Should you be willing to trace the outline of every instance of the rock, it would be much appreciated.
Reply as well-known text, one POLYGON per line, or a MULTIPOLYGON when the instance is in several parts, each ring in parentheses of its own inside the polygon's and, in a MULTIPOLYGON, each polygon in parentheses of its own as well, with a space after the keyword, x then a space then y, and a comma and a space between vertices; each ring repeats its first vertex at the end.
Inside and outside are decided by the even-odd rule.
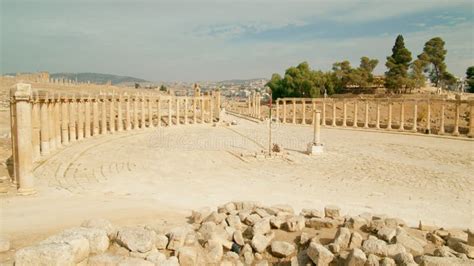
POLYGON ((336 222, 333 220, 329 218, 312 218, 306 221, 306 226, 314 229, 319 230, 323 228, 333 228, 336 226, 336 222))
POLYGON ((118 230, 117 237, 116 241, 121 245, 133 252, 140 252, 142 253, 150 251, 155 245, 156 232, 148 230, 140 227, 123 227, 118 230))
POLYGON ((189 229, 185 227, 178 227, 173 229, 172 229, 168 235, 169 242, 167 248, 167 249, 172 250, 177 250, 183 246, 184 246, 185 240, 187 235, 189 231, 189 229))
POLYGON ((88 240, 89 242, 90 253, 95 254, 99 254, 104 252, 108 249, 109 245, 109 239, 105 230, 96 228, 91 228, 78 227, 74 228, 68 229, 59 234, 63 237, 78 235, 82 236, 88 240))
POLYGON ((217 263, 222 259, 223 253, 224 252, 223 249, 222 245, 219 241, 213 240, 209 240, 206 247, 207 258, 207 262, 212 263, 217 263))
MULTIPOLYGON (((201 224, 201 226, 198 231, 203 239, 206 241, 209 240, 216 231, 217 229, 217 225, 213 222, 205 222, 201 224)), ((185 233, 184 231, 183 234, 186 233, 187 235, 187 229, 185 233)))
POLYGON ((391 228, 396 229, 399 225, 399 219, 393 218, 386 218, 384 221, 385 226, 391 228))
POLYGON ((325 217, 332 218, 336 218, 340 217, 340 208, 337 206, 333 205, 329 205, 324 208, 325 216, 325 217))
POLYGON ((243 225, 242 224, 239 216, 235 215, 229 215, 228 217, 227 215, 226 221, 229 226, 234 228, 238 230, 241 230, 243 225))
POLYGON ((251 245, 254 249, 255 251, 260 253, 264 251, 265 251, 271 240, 267 237, 263 235, 259 234, 255 235, 254 235, 251 241, 251 245))
POLYGON ((349 229, 344 227, 342 227, 338 229, 338 230, 335 237, 334 244, 338 246, 342 249, 348 248, 351 237, 351 233, 349 229))
POLYGON ((260 220, 256 222, 255 222, 252 228, 252 234, 254 235, 259 234, 263 235, 267 233, 271 230, 269 218, 264 218, 260 220))
POLYGON ((196 211, 194 209, 192 212, 191 218, 194 223, 202 223, 204 219, 210 215, 211 211, 212 210, 208 207, 204 208, 203 208, 196 211))
POLYGON ((362 229, 367 226, 367 222, 368 223, 366 219, 358 216, 349 218, 346 223, 347 227, 353 229, 362 229))
POLYGON ((366 253, 370 253, 374 254, 378 256, 386 256, 387 251, 386 249, 387 243, 382 240, 377 239, 376 237, 370 236, 368 240, 363 241, 362 250, 366 253))
POLYGON ((438 229, 439 229, 439 227, 431 225, 428 225, 424 223, 423 224, 421 220, 420 219, 418 229, 422 231, 434 231, 438 229))
POLYGON ((252 252, 251 251, 247 251, 243 253, 244 264, 245 263, 247 265, 252 265, 252 264, 254 260, 254 256, 252 252))
POLYGON ((307 250, 307 254, 308 256, 315 264, 319 266, 328 265, 334 259, 334 255, 326 248, 320 244, 315 242, 311 242, 307 250))
POLYGON ((347 263, 347 266, 364 266, 367 260, 367 258, 364 252, 358 248, 354 248, 356 249, 353 249, 349 256, 347 263))
POLYGON ((183 266, 192 266, 197 264, 197 259, 198 255, 196 250, 194 247, 190 247, 186 246, 184 247, 180 247, 178 251, 178 260, 180 265, 183 266))
POLYGON ((353 232, 351 235, 351 237, 350 242, 348 247, 351 249, 356 248, 360 248, 363 240, 363 237, 357 232, 353 232))
POLYGON ((311 238, 311 237, 308 233, 304 232, 302 232, 300 236, 299 243, 300 245, 304 245, 308 243, 308 242, 311 238))
POLYGON ((470 265, 470 266, 474 265, 474 263, 472 260, 468 260, 450 257, 437 257, 425 255, 420 257, 420 266, 442 266, 451 265, 462 266, 466 266, 470 265))
POLYGON ((10 248, 10 241, 6 238, 0 236, 0 252, 5 252, 9 250, 10 248))
POLYGON ((395 256, 395 258, 394 258, 397 264, 397 265, 406 266, 415 266, 417 265, 415 261, 414 260, 413 256, 411 253, 403 252, 405 253, 400 253, 395 256))
POLYGON ((101 229, 105 231, 106 231, 107 235, 111 240, 115 239, 117 232, 117 228, 109 221, 105 219, 101 218, 94 218, 96 219, 91 219, 83 221, 84 222, 80 225, 83 227, 88 228, 94 228, 101 229))
POLYGON ((454 250, 460 253, 466 254, 468 258, 474 259, 474 246, 471 246, 464 243, 459 240, 454 238, 450 238, 449 240, 448 238, 448 246, 454 250))
POLYGON ((276 204, 278 205, 273 205, 271 208, 276 210, 280 212, 286 212, 284 213, 294 214, 294 210, 291 205, 285 204, 276 204))
POLYGON ((384 226, 378 230, 377 235, 380 239, 387 241, 389 243, 391 243, 393 238, 396 236, 396 228, 388 227, 389 226, 384 226))
POLYGON ((215 224, 219 224, 226 218, 226 214, 222 213, 218 213, 214 211, 215 212, 211 212, 203 221, 204 222, 214 222, 215 224))
POLYGON ((242 210, 238 212, 238 215, 242 223, 243 222, 244 222, 248 216, 252 214, 252 211, 250 210, 242 210))
POLYGON ((162 266, 180 266, 179 263, 178 258, 176 256, 172 256, 170 257, 165 261, 163 261, 159 264, 157 265, 162 266))
POLYGON ((382 228, 386 226, 385 225, 384 220, 378 219, 376 219, 369 222, 367 227, 368 231, 376 233, 382 228))
POLYGON ((341 250, 341 247, 340 246, 333 243, 330 244, 326 246, 333 254, 339 254, 341 250))
POLYGON ((19 250, 15 253, 15 266, 45 265, 55 265, 59 266, 66 265, 76 265, 74 253, 72 248, 69 244, 63 243, 52 243, 48 244, 42 244, 34 246, 26 247, 19 250))
POLYGON ((271 217, 270 220, 270 225, 274 228, 279 229, 281 228, 284 223, 285 225, 286 219, 283 217, 271 217))
POLYGON ((404 246, 408 252, 415 256, 423 255, 424 251, 424 245, 421 245, 423 241, 416 238, 407 234, 407 233, 402 231, 397 234, 395 238, 396 240, 395 242, 404 246))
POLYGON ((261 208, 257 208, 255 211, 255 213, 259 215, 262 219, 263 218, 271 216, 267 211, 261 208))
POLYGON ((74 260, 77 264, 82 261, 88 257, 90 252, 90 247, 89 242, 84 236, 75 234, 73 235, 58 235, 52 236, 39 243, 42 244, 62 244, 60 243, 68 244, 72 249, 74 256, 74 260))
POLYGON ((99 254, 101 255, 97 255, 89 257, 87 265, 90 266, 113 266, 118 265, 121 260, 125 259, 125 257, 121 256, 114 255, 108 254, 99 254))
POLYGON ((154 266, 155 264, 149 261, 142 259, 143 258, 139 258, 125 257, 127 258, 123 258, 117 265, 118 266, 154 266))
POLYGON ((295 250, 295 249, 294 245, 284 241, 273 241, 271 244, 271 249, 272 253, 274 256, 282 258, 290 256, 295 250))
POLYGON ((397 257, 395 256, 401 253, 407 253, 407 251, 404 246, 398 243, 396 244, 390 244, 386 246, 386 251, 388 252, 385 254, 389 257, 394 258, 397 257))
POLYGON ((227 203, 223 205, 218 207, 218 213, 229 213, 237 209, 236 208, 236 207, 234 203, 232 202, 228 202, 230 203, 227 203))
POLYGON ((427 232, 426 238, 436 246, 439 247, 444 245, 445 243, 445 241, 441 237, 434 233, 429 232, 428 234, 427 232))
POLYGON ((238 245, 243 246, 245 244, 243 236, 241 231, 240 230, 236 230, 233 235, 233 239, 238 245))
POLYGON ((366 260, 365 266, 378 266, 380 265, 379 260, 380 262, 380 258, 377 256, 373 254, 369 254, 367 257, 367 262, 366 260))
POLYGON ((168 245, 168 237, 166 235, 162 234, 157 234, 155 240, 155 247, 160 250, 166 249, 167 245, 168 245))
POLYGON ((395 260, 391 258, 385 257, 386 258, 382 258, 382 260, 380 262, 380 266, 396 266, 396 264, 395 260))
POLYGON ((268 262, 269 261, 263 260, 260 261, 255 264, 255 266, 268 266, 269 265, 268 262))
POLYGON ((459 253, 453 250, 447 246, 441 246, 437 248, 436 248, 433 253, 435 256, 442 257, 458 257, 458 255, 459 253))
POLYGON ((286 224, 286 229, 290 232, 294 232, 303 230, 305 226, 305 218, 302 216, 294 216, 287 219, 286 224))
POLYGON ((315 209, 302 209, 301 213, 300 211, 300 216, 302 216, 306 218, 321 218, 323 217, 321 212, 319 210, 315 209))
POLYGON ((467 242, 468 245, 473 246, 474 246, 474 229, 471 229, 467 230, 468 237, 467 242))
POLYGON ((152 251, 146 256, 146 260, 151 262, 155 264, 155 265, 159 265, 164 262, 166 261, 166 255, 158 251, 152 251))
POLYGON ((258 214, 251 214, 247 216, 245 220, 245 224, 250 225, 248 226, 253 226, 254 224, 262 219, 258 214))

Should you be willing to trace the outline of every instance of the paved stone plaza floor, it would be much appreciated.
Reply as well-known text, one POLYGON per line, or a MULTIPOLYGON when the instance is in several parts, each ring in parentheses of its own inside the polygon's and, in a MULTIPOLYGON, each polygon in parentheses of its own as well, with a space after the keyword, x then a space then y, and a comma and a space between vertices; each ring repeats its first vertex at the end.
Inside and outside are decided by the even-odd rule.
POLYGON ((219 204, 233 200, 254 200, 267 204, 288 203, 297 209, 305 207, 323 208, 326 204, 336 204, 342 208, 343 213, 357 214, 366 211, 404 218, 412 226, 420 220, 426 223, 454 227, 474 226, 473 190, 474 186, 474 141, 340 129, 322 128, 322 140, 325 146, 324 154, 312 157, 305 154, 306 145, 312 138, 312 128, 308 126, 276 125, 273 129, 274 142, 281 144, 289 153, 287 157, 261 160, 238 156, 268 148, 268 129, 266 124, 257 124, 233 117, 239 125, 229 127, 204 125, 181 126, 128 133, 124 132, 85 140, 62 149, 35 167, 38 192, 36 196, 1 198, 1 231, 13 239, 44 234, 55 232, 63 228, 77 225, 86 218, 103 217, 120 224, 155 221, 172 224, 183 222, 191 209, 219 204))

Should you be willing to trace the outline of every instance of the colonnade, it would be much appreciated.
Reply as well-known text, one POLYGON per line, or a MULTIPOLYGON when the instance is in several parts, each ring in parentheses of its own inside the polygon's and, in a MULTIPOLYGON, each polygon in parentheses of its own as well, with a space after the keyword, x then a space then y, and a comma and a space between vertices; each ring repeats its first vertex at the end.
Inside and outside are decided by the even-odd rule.
POLYGON ((259 119, 261 118, 261 94, 258 92, 252 92, 248 97, 247 103, 248 107, 247 115, 259 119))

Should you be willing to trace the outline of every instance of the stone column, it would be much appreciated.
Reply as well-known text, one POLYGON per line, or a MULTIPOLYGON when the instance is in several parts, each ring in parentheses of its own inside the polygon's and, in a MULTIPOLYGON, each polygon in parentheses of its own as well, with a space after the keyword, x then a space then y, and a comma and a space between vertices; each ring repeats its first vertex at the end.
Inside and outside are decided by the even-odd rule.
POLYGON ((180 125, 180 102, 178 96, 176 99, 176 125, 180 125))
POLYGON ((455 105, 455 120, 454 129, 452 134, 454 135, 452 136, 458 136, 460 135, 459 130, 459 125, 460 107, 460 99, 457 99, 455 105))
POLYGON ((102 100, 101 109, 101 134, 106 134, 107 132, 107 108, 106 104, 107 100, 105 95, 104 95, 102 100))
POLYGON ((276 122, 278 123, 280 122, 279 117, 279 101, 277 98, 276 103, 276 122))
POLYGON ((74 95, 69 103, 69 136, 70 142, 75 142, 77 137, 76 134, 76 100, 74 95))
POLYGON ((139 128, 138 117, 138 101, 136 93, 133 98, 133 129, 135 130, 139 128))
POLYGON ((320 112, 318 111, 317 111, 313 113, 315 113, 315 118, 313 122, 314 126, 314 130, 315 134, 314 139, 314 143, 315 145, 319 145, 321 144, 320 137, 320 112))
POLYGON ((197 98, 195 97, 193 97, 193 124, 196 124, 197 122, 197 98))
POLYGON ((77 112, 78 116, 77 125, 77 140, 82 140, 84 137, 84 100, 83 98, 79 98, 77 104, 77 112))
POLYGON ((469 131, 467 136, 470 138, 474 138, 474 98, 470 98, 469 101, 470 114, 469 131))
POLYGON ((93 115, 93 136, 97 136, 99 133, 99 102, 98 104, 99 99, 95 96, 92 103, 93 115))
POLYGON ((326 126, 326 103, 324 98, 323 97, 322 104, 322 126, 326 126))
POLYGON ((61 125, 61 134, 62 142, 64 145, 68 145, 69 143, 69 125, 68 116, 69 118, 68 111, 68 104, 69 104, 67 99, 64 99, 64 100, 61 105, 61 118, 62 116, 61 125))
MULTIPOLYGON (((213 97, 212 96, 209 98, 209 102, 210 120, 210 121, 208 122, 213 123, 213 117, 214 119, 213 115, 214 109, 213 97)), ((258 102, 259 107, 258 108, 259 112, 258 110, 258 116, 260 119, 260 103, 258 102)), ((260 97, 259 98, 260 100, 260 97)))
POLYGON ((14 165, 16 164, 15 180, 17 181, 18 191, 18 195, 30 195, 36 193, 34 186, 34 177, 32 171, 33 166, 32 159, 32 124, 31 115, 32 109, 30 101, 32 95, 31 84, 18 83, 12 90, 12 94, 15 105, 15 122, 11 123, 16 127, 15 129, 16 137, 13 146, 16 153, 14 165))
POLYGON ((48 155, 50 151, 49 132, 49 120, 48 115, 49 117, 48 106, 48 100, 47 95, 45 100, 41 102, 40 107, 40 133, 41 141, 40 145, 41 149, 41 155, 48 155))
POLYGON ((251 95, 249 95, 248 98, 248 114, 250 117, 252 113, 251 110, 251 95))
POLYGON ((392 103, 390 99, 388 102, 388 116, 387 129, 390 130, 392 129, 392 103))
POLYGON ((440 120, 441 118, 440 124, 440 128, 438 134, 441 135, 445 133, 445 100, 443 99, 441 107, 440 120))
POLYGON ((302 123, 300 124, 304 124, 302 125, 306 124, 306 102, 304 98, 302 101, 302 123))
POLYGON ((204 114, 205 108, 204 103, 204 99, 205 98, 201 97, 201 123, 204 123, 204 114))
POLYGON ((376 129, 380 129, 380 104, 379 100, 376 100, 376 129))
POLYGON ((413 119, 413 123, 412 132, 417 132, 417 106, 418 108, 417 103, 418 103, 415 99, 414 104, 413 119))
POLYGON ((333 99, 333 103, 332 108, 333 108, 332 112, 333 110, 332 119, 332 126, 335 127, 337 126, 336 121, 336 103, 335 99, 333 99))
POLYGON ((168 100, 168 126, 171 126, 172 124, 172 116, 171 112, 172 108, 171 104, 172 106, 172 100, 170 95, 170 98, 168 100))
POLYGON ((84 129, 85 133, 85 138, 87 138, 91 136, 91 112, 90 103, 91 99, 90 96, 89 96, 85 103, 85 125, 84 129))
POLYGON ((55 99, 54 107, 54 111, 53 109, 54 115, 54 119, 55 135, 56 147, 59 148, 61 147, 61 124, 60 105, 60 95, 59 94, 56 100, 55 99))
POLYGON ((140 126, 141 128, 145 128, 146 127, 145 118, 145 98, 143 94, 142 93, 141 103, 140 101, 141 117, 141 122, 140 126))
POLYGON ((316 119, 315 114, 316 116, 316 103, 315 99, 312 99, 312 106, 311 110, 312 114, 313 114, 311 123, 313 124, 316 120, 314 119, 316 119))
POLYGON ((357 98, 354 102, 354 112, 353 127, 356 128, 358 127, 358 101, 357 98))
POLYGON ((109 131, 112 133, 114 133, 116 129, 115 111, 115 98, 113 94, 112 94, 109 108, 110 112, 109 113, 109 131))
POLYGON ((130 106, 130 96, 127 96, 125 104, 126 104, 125 109, 125 130, 129 131, 130 129, 131 131, 131 123, 130 106))
POLYGON ((296 100, 294 99, 292 99, 292 124, 296 124, 296 100))
POLYGON ((402 100, 400 108, 400 125, 399 129, 400 131, 404 131, 404 114, 405 110, 404 105, 405 107, 404 100, 402 100))
POLYGON ((426 134, 431 134, 431 102, 428 98, 427 105, 427 121, 426 130, 426 134))
POLYGON ((187 125, 188 123, 188 98, 186 98, 188 97, 184 98, 184 124, 187 125))
POLYGON ((157 102, 157 127, 161 127, 161 97, 158 97, 157 102))
POLYGON ((50 100, 48 106, 48 113, 49 133, 49 143, 50 151, 52 151, 56 150, 57 146, 56 145, 56 138, 55 133, 56 135, 55 124, 54 105, 54 100, 55 102, 54 95, 53 96, 50 100))
POLYGON ((35 161, 39 159, 41 155, 40 140, 40 106, 38 98, 37 97, 32 100, 32 157, 33 161, 35 161))
POLYGON ((369 102, 366 98, 365 103, 365 115, 364 128, 369 128, 369 102))
POLYGON ((286 99, 284 99, 283 102, 283 123, 286 123, 287 121, 287 112, 286 99))
POLYGON ((122 101, 123 99, 122 94, 120 94, 118 99, 117 116, 117 131, 119 132, 123 131, 124 127, 122 115, 122 101))
POLYGON ((150 128, 154 126, 153 123, 153 116, 152 101, 151 96, 149 96, 148 101, 148 114, 149 126, 150 128))
POLYGON ((341 126, 346 127, 347 127, 347 103, 345 99, 343 101, 343 125, 341 126))

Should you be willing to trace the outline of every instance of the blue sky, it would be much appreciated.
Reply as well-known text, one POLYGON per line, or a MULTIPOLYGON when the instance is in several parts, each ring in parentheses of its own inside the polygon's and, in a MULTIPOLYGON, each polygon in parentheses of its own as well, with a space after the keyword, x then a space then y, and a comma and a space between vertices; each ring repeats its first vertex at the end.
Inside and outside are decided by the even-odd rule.
POLYGON ((58 1, 47 0, 43 1, 1 0, 0 69, 2 73, 46 70, 52 72, 96 72, 135 76, 154 81, 180 81, 219 80, 241 78, 270 77, 273 72, 283 73, 286 68, 307 60, 313 68, 329 70, 334 62, 347 59, 357 66, 361 56, 367 56, 380 60, 376 73, 385 72, 385 59, 391 52, 394 40, 398 34, 403 34, 407 46, 415 56, 421 52, 424 42, 437 35, 446 41, 448 70, 458 76, 463 76, 467 67, 474 64, 474 1, 409 1, 405 0, 389 1, 375 0, 353 1, 284 1, 280 0, 210 1, 58 1))

